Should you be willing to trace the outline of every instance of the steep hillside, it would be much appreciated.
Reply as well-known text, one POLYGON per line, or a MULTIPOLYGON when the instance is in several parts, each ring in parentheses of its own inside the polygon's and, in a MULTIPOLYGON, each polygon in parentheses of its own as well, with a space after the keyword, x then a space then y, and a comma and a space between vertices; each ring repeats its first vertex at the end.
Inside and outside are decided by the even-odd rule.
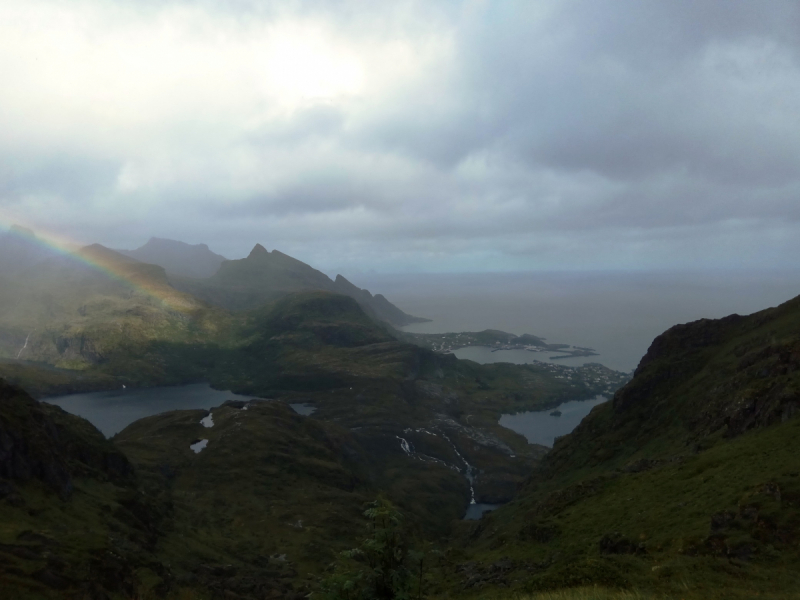
MULTIPOLYGON (((309 292, 290 296, 249 315, 238 335, 244 342, 224 355, 213 371, 212 381, 219 387, 240 393, 310 404, 316 408, 315 418, 338 423, 352 430, 355 437, 376 457, 390 461, 400 457, 409 462, 438 462, 471 477, 476 501, 507 501, 545 448, 529 445, 523 437, 498 425, 500 413, 557 406, 563 400, 593 397, 607 388, 604 380, 599 382, 591 368, 572 370, 573 378, 560 378, 546 365, 481 365, 434 353, 412 344, 399 342, 366 315, 353 299, 323 292, 309 292)), ((465 486, 453 512, 462 514, 473 494, 465 486)), ((400 489, 415 482, 398 477, 390 484, 400 489)), ((410 499, 421 496, 409 492, 400 503, 410 507, 410 499)), ((610 380, 622 380, 625 375, 606 370, 610 380)), ((376 472, 376 482, 384 476, 376 472)))
MULTIPOLYGON (((285 296, 267 306, 233 316, 197 305, 209 326, 191 325, 194 312, 162 307, 164 318, 176 318, 191 335, 155 336, 135 346, 120 342, 99 360, 73 372, 73 381, 96 386, 111 382, 147 383, 146 377, 207 379, 219 387, 277 401, 228 404, 212 411, 213 427, 204 427, 204 410, 167 413, 132 424, 114 440, 139 473, 109 488, 69 475, 72 487, 86 491, 62 507, 57 488, 39 497, 33 511, 1 512, 0 532, 9 532, 1 544, 10 544, 26 530, 45 531, 72 557, 43 585, 77 592, 89 584, 83 575, 97 554, 113 558, 115 566, 104 566, 120 586, 102 583, 104 589, 132 598, 143 587, 162 593, 183 588, 250 598, 304 594, 314 585, 309 573, 319 574, 339 550, 351 545, 358 531, 363 503, 383 491, 405 511, 422 536, 437 538, 450 532, 471 501, 506 502, 545 451, 496 423, 501 412, 551 407, 567 399, 588 398, 607 388, 607 381, 598 382, 595 370, 574 369, 570 378, 556 376, 552 366, 499 364, 482 366, 395 340, 386 326, 371 319, 353 298, 325 292, 305 292, 285 296), (60 518, 80 537, 82 530, 74 521, 83 518, 99 537, 84 544, 56 527, 60 518), (314 418, 299 417, 284 404, 302 402, 315 408, 314 418), (204 440, 207 445, 196 455, 189 446, 204 440)), ((98 433, 83 421, 72 419, 69 431, 59 433, 34 456, 69 456, 77 430, 107 449, 98 433)), ((16 360, 4 366, 40 385, 63 385, 71 370, 16 360)), ((114 267, 140 270, 126 275, 149 285, 162 285, 164 274, 160 268, 131 261, 114 267)), ((51 427, 31 428, 9 421, 14 448, 49 434, 51 427)), ((40 563, 19 563, 12 584, 26 590, 40 563)), ((38 482, 23 481, 10 490, 34 503, 38 482)), ((70 291, 94 289, 85 275, 61 269, 65 278, 82 283, 70 291)), ((88 312, 84 339, 92 339, 97 314, 88 312)), ((96 464, 96 451, 78 450, 76 460, 96 464)), ((65 414, 44 405, 36 405, 40 413, 65 414)), ((110 283, 102 278, 98 288, 110 294, 110 283)), ((130 301, 140 292, 128 289, 130 301)))
POLYGON ((169 569, 151 554, 168 508, 150 501, 140 493, 132 466, 127 458, 86 421, 68 414, 55 407, 38 403, 22 391, 0 380, 0 588, 4 598, 54 598, 77 597, 133 597, 143 577, 157 577, 156 573, 167 573, 169 569))
POLYGON ((704 320, 674 327, 655 339, 630 383, 617 392, 612 401, 596 407, 572 434, 559 439, 512 504, 485 518, 470 535, 475 539, 474 566, 453 577, 470 589, 510 581, 527 590, 576 585, 636 586, 697 597, 782 597, 800 585, 800 460, 800 436, 800 298, 781 305, 743 318, 735 315, 717 321, 704 320), (506 561, 502 576, 493 580, 484 569, 500 560, 506 561))
POLYGON ((270 252, 257 243, 247 258, 237 260, 225 261, 214 275, 208 279, 198 280, 174 277, 172 281, 176 288, 187 292, 212 304, 236 311, 258 308, 287 294, 296 292, 317 290, 339 293, 354 298, 369 315, 397 326, 426 320, 405 314, 381 295, 374 296, 352 284, 339 274, 334 282, 325 274, 298 260, 276 250, 270 252))
POLYGON ((196 373, 178 373, 176 361, 168 356, 179 346, 203 344, 224 337, 229 325, 227 313, 176 290, 169 284, 163 268, 139 262, 98 245, 82 249, 74 255, 53 258, 15 275, 11 284, 0 288, 0 357, 6 361, 25 360, 74 371, 85 371, 89 378, 100 372, 120 377, 129 382, 179 381, 200 375, 196 373), (167 355, 162 362, 151 360, 151 354, 160 343, 159 352, 167 355))
POLYGON ((247 403, 235 401, 209 411, 177 411, 143 419, 133 424, 114 437, 114 442, 138 468, 144 490, 173 508, 170 526, 161 539, 156 553, 159 559, 171 565, 172 583, 210 590, 216 598, 232 593, 244 598, 294 597, 293 589, 305 590, 296 597, 306 596, 314 579, 309 575, 318 573, 341 551, 353 543, 362 505, 377 493, 366 477, 367 455, 347 431, 337 426, 299 416, 282 402, 254 401, 247 403))
POLYGON ((153 237, 144 245, 134 250, 119 250, 120 253, 144 263, 154 264, 163 267, 169 276, 197 278, 207 278, 215 274, 226 258, 211 251, 206 244, 191 245, 178 241, 153 237))

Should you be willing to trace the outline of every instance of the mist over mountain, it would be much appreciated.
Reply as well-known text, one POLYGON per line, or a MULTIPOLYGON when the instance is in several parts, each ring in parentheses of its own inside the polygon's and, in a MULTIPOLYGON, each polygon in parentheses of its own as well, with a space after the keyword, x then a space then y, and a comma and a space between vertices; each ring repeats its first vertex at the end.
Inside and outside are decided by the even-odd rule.
POLYGON ((6 233, 0 233, 0 276, 17 273, 35 265, 49 258, 57 256, 57 252, 49 249, 37 241, 34 232, 26 228, 14 224, 6 233))
POLYGON ((427 320, 406 314, 381 295, 373 295, 367 290, 359 288, 340 275, 334 280, 313 267, 277 250, 269 251, 257 243, 246 258, 221 262, 217 272, 205 279, 193 279, 185 277, 174 277, 170 279, 175 287, 209 303, 235 311, 252 309, 290 293, 311 290, 322 290, 343 294, 354 298, 368 314, 397 327, 427 320))
POLYGON ((168 275, 185 277, 204 278, 214 275, 226 258, 211 251, 206 244, 198 244, 192 245, 179 241, 155 237, 151 237, 146 244, 134 250, 117 250, 122 254, 136 259, 142 262, 163 266, 168 275))

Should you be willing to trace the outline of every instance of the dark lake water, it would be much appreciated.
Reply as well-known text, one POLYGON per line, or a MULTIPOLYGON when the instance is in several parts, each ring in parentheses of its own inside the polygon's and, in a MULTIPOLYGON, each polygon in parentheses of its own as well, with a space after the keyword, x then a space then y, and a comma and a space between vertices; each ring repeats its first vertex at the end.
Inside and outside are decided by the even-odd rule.
POLYGON ((552 447, 555 438, 570 433, 591 410, 595 406, 608 400, 603 396, 598 396, 594 399, 582 401, 571 401, 563 403, 556 409, 551 409, 543 411, 533 411, 502 415, 499 424, 524 436, 531 443, 552 447), (551 413, 555 410, 561 411, 561 416, 552 416, 551 413))
POLYGON ((304 416, 308 416, 312 414, 316 409, 314 406, 306 403, 290 403, 289 406, 297 413, 304 416))
POLYGON ((238 395, 228 391, 215 390, 207 384, 191 384, 189 385, 151 388, 123 389, 110 391, 74 394, 43 399, 45 402, 56 405, 68 412, 85 418, 98 428, 106 437, 111 437, 133 422, 141 418, 173 410, 202 409, 210 409, 232 399, 248 400, 252 397, 238 395))
POLYGON ((469 506, 463 520, 477 520, 481 518, 484 512, 494 510, 503 505, 497 504, 476 503, 469 506))

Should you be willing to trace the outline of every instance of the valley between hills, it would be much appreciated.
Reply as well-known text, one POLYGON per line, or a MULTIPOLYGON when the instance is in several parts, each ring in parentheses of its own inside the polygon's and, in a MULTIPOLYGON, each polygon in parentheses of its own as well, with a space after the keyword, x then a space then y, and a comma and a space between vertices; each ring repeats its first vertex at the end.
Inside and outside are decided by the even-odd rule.
POLYGON ((478 364, 447 353, 460 342, 561 351, 565 345, 493 331, 432 336, 406 334, 397 328, 421 320, 339 276, 332 279, 300 261, 257 245, 246 259, 228 261, 204 247, 154 239, 139 250, 120 252, 94 244, 69 255, 46 249, 31 232, 17 230, 0 240, 0 588, 8 598, 369 598, 357 575, 369 561, 344 552, 363 543, 369 521, 363 511, 378 498, 396 507, 404 522, 398 556, 419 557, 418 586, 391 597, 473 598, 793 598, 800 587, 800 437, 800 298, 752 315, 678 325, 656 338, 632 377, 595 364, 576 368, 547 364, 478 364), (37 399, 71 392, 184 384, 201 382, 248 397, 207 410, 172 411, 138 420, 108 440, 87 421, 37 399), (549 450, 498 424, 500 414, 554 408, 565 401, 591 399, 599 394, 613 395, 549 450), (474 522, 461 520, 471 501, 506 505, 474 522), (298 415, 289 404, 313 405, 313 416, 298 415))

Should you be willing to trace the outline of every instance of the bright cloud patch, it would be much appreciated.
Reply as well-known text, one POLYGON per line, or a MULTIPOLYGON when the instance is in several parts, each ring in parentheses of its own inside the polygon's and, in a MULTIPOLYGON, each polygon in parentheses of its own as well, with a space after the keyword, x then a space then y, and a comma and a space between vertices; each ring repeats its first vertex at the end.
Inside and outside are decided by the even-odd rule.
POLYGON ((440 270, 679 267, 701 259, 711 266, 779 266, 800 251, 800 167, 800 109, 800 40, 797 3, 775 1, 768 12, 745 0, 718 5, 664 2, 596 4, 590 0, 527 2, 292 3, 142 2, 11 0, 0 4, 0 223, 18 222, 76 239, 121 247, 136 247, 151 235, 205 243, 229 257, 243 256, 256 241, 277 247, 325 269, 440 270))

